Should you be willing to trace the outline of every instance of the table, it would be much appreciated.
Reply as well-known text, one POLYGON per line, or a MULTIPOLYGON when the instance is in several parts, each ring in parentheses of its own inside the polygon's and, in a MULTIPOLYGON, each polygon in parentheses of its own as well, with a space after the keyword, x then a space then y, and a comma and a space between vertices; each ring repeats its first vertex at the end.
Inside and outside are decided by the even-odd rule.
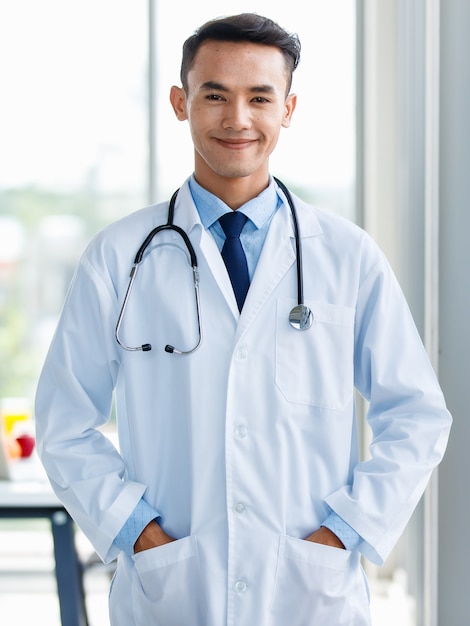
POLYGON ((83 567, 78 556, 75 543, 75 527, 73 521, 53 492, 39 464, 33 456, 29 459, 15 461, 11 465, 11 480, 0 480, 0 518, 21 519, 41 518, 50 520, 54 546, 55 570, 62 626, 88 626, 83 581, 83 567))

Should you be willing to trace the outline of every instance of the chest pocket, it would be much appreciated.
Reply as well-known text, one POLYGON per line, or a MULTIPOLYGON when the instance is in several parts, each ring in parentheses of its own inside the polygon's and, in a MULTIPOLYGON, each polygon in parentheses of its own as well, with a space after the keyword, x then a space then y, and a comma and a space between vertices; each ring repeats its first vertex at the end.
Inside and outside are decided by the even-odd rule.
POLYGON ((312 326, 307 331, 298 331, 290 327, 288 320, 289 310, 298 303, 292 300, 278 300, 276 328, 276 385, 288 402, 310 405, 335 411, 343 411, 353 397, 353 371, 354 325, 355 310, 350 307, 344 307, 326 303, 310 301, 305 302, 311 309, 314 317, 312 326))

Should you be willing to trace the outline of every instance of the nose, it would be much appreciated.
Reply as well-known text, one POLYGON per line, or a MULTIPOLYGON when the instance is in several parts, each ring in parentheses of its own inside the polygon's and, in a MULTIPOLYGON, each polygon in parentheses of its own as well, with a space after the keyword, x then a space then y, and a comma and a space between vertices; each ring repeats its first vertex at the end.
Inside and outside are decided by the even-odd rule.
POLYGON ((227 103, 223 124, 224 129, 229 130, 237 131, 237 132, 251 128, 252 122, 250 108, 248 104, 240 100, 234 100, 234 101, 227 103))

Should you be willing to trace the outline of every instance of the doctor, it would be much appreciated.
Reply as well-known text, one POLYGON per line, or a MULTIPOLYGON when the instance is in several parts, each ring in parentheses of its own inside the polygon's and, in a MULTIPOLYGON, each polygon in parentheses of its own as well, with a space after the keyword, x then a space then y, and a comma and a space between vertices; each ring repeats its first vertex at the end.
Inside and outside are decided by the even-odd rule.
POLYGON ((282 128, 288 128, 297 102, 289 87, 301 51, 298 40, 271 21, 257 15, 245 14, 208 22, 184 43, 180 86, 171 88, 171 103, 178 119, 188 122, 194 145, 194 173, 181 187, 174 206, 174 224, 186 234, 197 258, 198 308, 187 246, 176 229, 164 229, 150 239, 128 290, 135 254, 150 231, 168 221, 168 202, 145 208, 103 229, 89 245, 80 262, 39 381, 36 410, 39 453, 56 492, 104 561, 119 559, 109 598, 112 626, 364 626, 370 623, 368 592, 360 563, 361 555, 381 565, 405 527, 435 467, 443 456, 451 421, 439 387, 403 297, 386 259, 368 235, 350 222, 314 208, 293 197, 300 228, 303 297, 311 312, 310 327, 300 331, 289 324, 289 313, 296 304, 298 283, 295 232, 287 196, 269 172, 269 159, 282 128), (221 252, 227 238, 219 218, 239 212, 247 217, 239 238, 250 285, 245 298, 233 284, 221 252), (371 443, 367 459, 359 456, 354 389, 367 399, 371 443), (113 394, 116 398, 119 451, 99 431, 109 418, 113 394))

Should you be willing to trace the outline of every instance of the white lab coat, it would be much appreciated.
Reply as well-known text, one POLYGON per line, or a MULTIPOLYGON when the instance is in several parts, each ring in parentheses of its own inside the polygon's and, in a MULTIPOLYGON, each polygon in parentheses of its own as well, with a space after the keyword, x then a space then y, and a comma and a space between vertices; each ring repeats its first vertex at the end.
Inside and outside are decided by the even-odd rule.
POLYGON ((131 346, 152 343, 150 352, 125 352, 115 341, 114 330, 136 250, 151 228, 166 221, 167 203, 143 209, 105 228, 87 248, 76 274, 39 382, 36 411, 38 448, 54 489, 105 562, 120 556, 109 599, 113 626, 364 626, 370 623, 367 586, 360 564, 360 554, 381 564, 397 541, 445 448, 451 421, 435 377, 394 276, 382 254, 366 233, 346 220, 314 209, 295 198, 302 236, 305 299, 314 312, 312 328, 299 333, 288 325, 288 313, 298 298, 292 220, 286 203, 275 215, 241 315, 238 311, 223 260, 211 235, 203 229, 186 182, 178 196, 174 220, 189 234, 199 260, 203 342, 192 356, 169 355, 162 348, 168 343, 187 350, 197 342, 197 328, 191 270, 179 236, 167 231, 156 238, 141 265, 121 328, 122 340, 131 346), (178 541, 131 557, 118 553, 112 542, 142 495, 160 513, 163 529, 178 541), (330 506, 364 538, 358 550, 351 552, 303 541, 325 520, 330 506), (373 439, 368 460, 359 460, 354 387, 371 403, 368 418, 373 439), (120 454, 97 429, 107 421, 115 388, 120 454))

